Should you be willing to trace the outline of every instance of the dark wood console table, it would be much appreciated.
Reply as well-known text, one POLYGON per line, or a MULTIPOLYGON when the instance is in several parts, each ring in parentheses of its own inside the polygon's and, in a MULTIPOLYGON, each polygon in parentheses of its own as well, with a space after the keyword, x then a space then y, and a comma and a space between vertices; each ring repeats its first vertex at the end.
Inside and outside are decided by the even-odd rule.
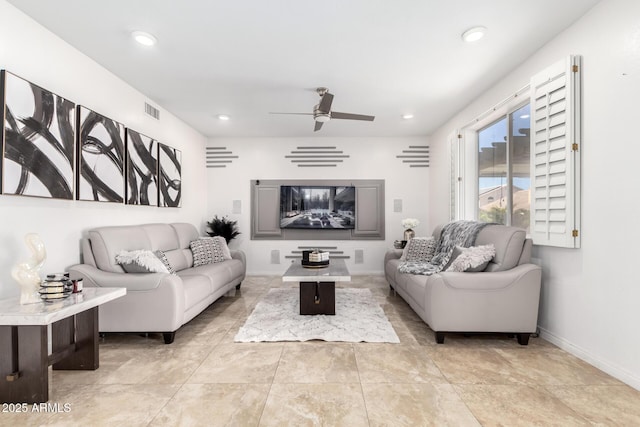
POLYGON ((64 300, 21 305, 18 298, 0 300, 0 403, 42 403, 49 401, 48 368, 52 364, 53 369, 68 370, 94 370, 99 367, 98 330, 98 306, 126 294, 126 288, 85 288, 81 293, 73 294, 64 300), (51 354, 49 354, 49 325, 51 329, 51 354))

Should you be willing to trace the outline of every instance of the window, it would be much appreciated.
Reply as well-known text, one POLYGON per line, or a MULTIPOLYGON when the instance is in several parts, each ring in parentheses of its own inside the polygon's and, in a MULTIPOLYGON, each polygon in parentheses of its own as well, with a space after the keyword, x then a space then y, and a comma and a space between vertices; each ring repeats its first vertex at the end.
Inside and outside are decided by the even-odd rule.
POLYGON ((478 209, 477 216, 480 221, 487 222, 492 222, 520 227, 529 231, 530 213, 530 107, 528 103, 509 112, 504 116, 477 131, 478 185, 478 209))
POLYGON ((581 57, 572 55, 551 65, 533 76, 528 84, 463 126, 448 138, 451 146, 450 182, 451 192, 451 219, 476 219, 516 226, 526 229, 534 244, 579 249, 581 237, 580 189, 581 185, 581 57))

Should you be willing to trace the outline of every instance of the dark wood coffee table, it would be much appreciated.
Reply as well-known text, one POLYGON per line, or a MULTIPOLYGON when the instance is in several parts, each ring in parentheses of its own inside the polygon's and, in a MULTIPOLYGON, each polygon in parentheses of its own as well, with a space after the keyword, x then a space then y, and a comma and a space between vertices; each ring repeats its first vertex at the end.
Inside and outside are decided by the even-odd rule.
POLYGON ((300 315, 316 315, 320 314, 329 315, 335 315, 335 282, 350 281, 351 277, 343 259, 335 259, 330 261, 330 266, 319 268, 306 268, 302 266, 300 260, 296 261, 287 269, 282 278, 283 282, 300 282, 300 315))

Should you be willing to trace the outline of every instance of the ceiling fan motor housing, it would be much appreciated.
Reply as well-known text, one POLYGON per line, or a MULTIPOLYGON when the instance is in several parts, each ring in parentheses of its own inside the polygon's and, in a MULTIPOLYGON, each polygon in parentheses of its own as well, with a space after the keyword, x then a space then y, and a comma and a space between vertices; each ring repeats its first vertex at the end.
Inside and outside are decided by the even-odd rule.
POLYGON ((330 112, 321 111, 319 108, 319 104, 314 107, 314 114, 313 112, 314 120, 317 122, 326 122, 330 120, 331 119, 330 112))

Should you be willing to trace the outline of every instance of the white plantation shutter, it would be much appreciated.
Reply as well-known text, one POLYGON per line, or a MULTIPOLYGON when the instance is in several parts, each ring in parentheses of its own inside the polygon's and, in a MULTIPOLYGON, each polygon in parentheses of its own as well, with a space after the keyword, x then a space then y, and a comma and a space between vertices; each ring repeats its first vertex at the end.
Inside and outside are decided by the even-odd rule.
POLYGON ((573 248, 580 248, 580 208, 580 86, 581 65, 579 56, 571 56, 567 59, 558 62, 531 78, 531 171, 532 175, 531 196, 531 235, 534 244, 573 248))
POLYGON ((461 218, 461 210, 464 205, 463 202, 462 181, 460 163, 462 160, 463 156, 461 152, 462 140, 461 141, 462 136, 457 131, 448 135, 447 139, 450 147, 450 211, 449 220, 453 221, 461 218))

